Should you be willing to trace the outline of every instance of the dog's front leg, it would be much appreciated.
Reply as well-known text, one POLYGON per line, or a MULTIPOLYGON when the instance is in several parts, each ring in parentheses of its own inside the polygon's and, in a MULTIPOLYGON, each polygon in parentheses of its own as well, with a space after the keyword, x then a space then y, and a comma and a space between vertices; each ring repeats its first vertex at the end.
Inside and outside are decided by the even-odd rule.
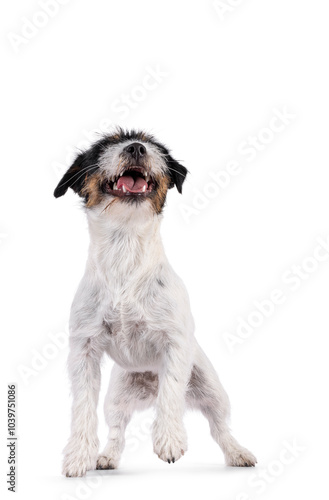
POLYGON ((64 450, 63 474, 69 477, 82 476, 89 470, 96 468, 96 463, 99 443, 97 435, 97 415, 96 411, 100 386, 100 361, 103 353, 98 344, 97 338, 77 337, 70 337, 70 352, 68 361, 68 365, 73 399, 72 408, 72 412, 71 435, 67 445, 64 450))
POLYGON ((156 405, 156 417, 153 427, 153 440, 154 452, 163 460, 169 463, 178 460, 184 453, 187 449, 187 437, 183 421, 183 417, 185 409, 185 395, 191 371, 191 364, 188 356, 183 346, 171 342, 164 350, 159 371, 159 387, 156 405))

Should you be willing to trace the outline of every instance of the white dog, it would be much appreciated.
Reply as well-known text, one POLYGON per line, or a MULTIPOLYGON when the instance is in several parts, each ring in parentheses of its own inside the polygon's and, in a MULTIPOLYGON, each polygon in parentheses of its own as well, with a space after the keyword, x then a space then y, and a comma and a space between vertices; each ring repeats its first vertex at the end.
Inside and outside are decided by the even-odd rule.
POLYGON ((161 459, 170 463, 179 459, 187 449, 187 438, 183 418, 186 408, 199 408, 209 421, 212 436, 222 449, 227 464, 233 466, 255 466, 256 458, 232 437, 227 424, 229 401, 214 369, 194 337, 194 324, 185 287, 168 262, 164 252, 160 236, 160 226, 167 190, 175 186, 181 194, 187 169, 173 159, 168 150, 151 136, 140 132, 119 130, 115 134, 102 138, 87 151, 79 154, 56 188, 54 195, 60 198, 70 187, 83 198, 89 225, 90 239, 89 255, 84 276, 77 291, 71 310, 69 368, 73 397, 71 436, 64 451, 63 473, 67 476, 81 476, 91 469, 111 469, 117 467, 124 447, 126 427, 134 411, 156 405, 156 416, 153 427, 154 451, 161 459), (100 386, 100 362, 105 351, 115 362, 105 403, 105 414, 109 429, 108 441, 102 453, 98 456, 97 415, 96 411, 100 386))

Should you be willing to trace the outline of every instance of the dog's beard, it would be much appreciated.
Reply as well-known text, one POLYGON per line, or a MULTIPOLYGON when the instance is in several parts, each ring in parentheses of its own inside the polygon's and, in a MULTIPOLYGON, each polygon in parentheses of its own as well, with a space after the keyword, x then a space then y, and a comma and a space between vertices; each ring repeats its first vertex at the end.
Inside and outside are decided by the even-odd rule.
POLYGON ((149 174, 145 174, 139 166, 140 171, 132 170, 130 168, 121 170, 123 175, 109 179, 104 172, 99 172, 91 176, 86 182, 83 192, 87 208, 91 208, 98 205, 101 209, 101 213, 106 213, 110 211, 114 203, 133 205, 137 207, 147 202, 150 204, 153 212, 160 214, 165 203, 167 192, 170 182, 169 176, 165 175, 156 178, 149 174))

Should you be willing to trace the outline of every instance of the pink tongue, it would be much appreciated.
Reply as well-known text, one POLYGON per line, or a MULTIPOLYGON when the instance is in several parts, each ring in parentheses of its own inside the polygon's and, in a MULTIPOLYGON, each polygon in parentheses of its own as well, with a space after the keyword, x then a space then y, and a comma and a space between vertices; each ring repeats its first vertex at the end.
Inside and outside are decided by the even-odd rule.
POLYGON ((127 176, 121 176, 117 182, 117 189, 121 189, 124 184, 129 191, 134 192, 142 192, 144 186, 148 187, 146 181, 141 177, 137 177, 135 182, 132 176, 125 175, 127 176))

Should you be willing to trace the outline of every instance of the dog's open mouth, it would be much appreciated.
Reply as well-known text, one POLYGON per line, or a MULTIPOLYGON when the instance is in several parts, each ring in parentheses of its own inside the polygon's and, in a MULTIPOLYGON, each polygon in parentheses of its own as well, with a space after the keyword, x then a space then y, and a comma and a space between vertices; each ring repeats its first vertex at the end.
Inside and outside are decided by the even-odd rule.
POLYGON ((155 185, 155 181, 147 172, 143 167, 139 167, 135 166, 125 170, 115 179, 107 181, 105 185, 105 190, 112 195, 117 196, 145 196, 154 190, 155 185))

